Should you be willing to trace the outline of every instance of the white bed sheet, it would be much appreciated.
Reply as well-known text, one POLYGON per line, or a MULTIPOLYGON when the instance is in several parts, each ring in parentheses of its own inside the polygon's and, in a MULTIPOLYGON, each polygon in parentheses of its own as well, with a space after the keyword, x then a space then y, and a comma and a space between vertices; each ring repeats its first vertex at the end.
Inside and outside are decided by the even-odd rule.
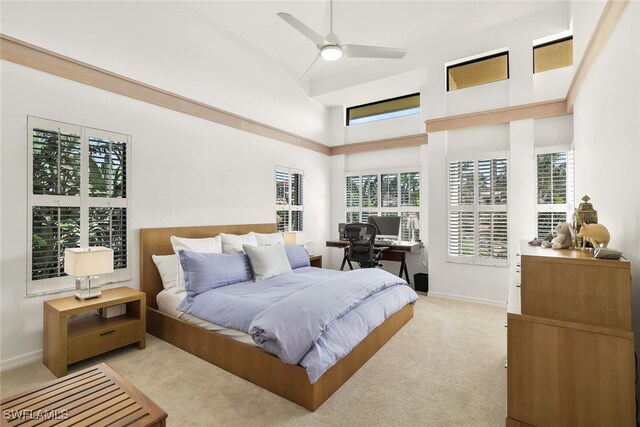
POLYGON ((257 346, 250 335, 238 330, 228 328, 215 324, 176 309, 186 296, 186 291, 178 292, 177 288, 173 287, 162 291, 157 295, 156 299, 159 311, 187 322, 206 329, 214 331, 222 335, 227 336, 235 340, 253 346, 257 346))

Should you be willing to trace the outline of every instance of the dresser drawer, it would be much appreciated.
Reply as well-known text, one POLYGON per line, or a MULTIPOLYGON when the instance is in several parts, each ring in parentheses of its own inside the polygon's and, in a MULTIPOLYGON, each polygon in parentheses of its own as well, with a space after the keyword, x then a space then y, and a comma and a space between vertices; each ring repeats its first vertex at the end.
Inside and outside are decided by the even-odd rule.
POLYGON ((631 329, 631 293, 629 264, 618 261, 596 260, 601 262, 595 264, 581 260, 567 259, 554 260, 550 262, 548 258, 528 256, 522 258, 521 297, 521 313, 547 318, 627 330, 631 329))
POLYGON ((95 331, 82 335, 70 337, 67 344, 67 363, 69 364, 130 344, 140 341, 141 321, 136 319, 129 319, 129 321, 119 323, 101 330, 95 331))

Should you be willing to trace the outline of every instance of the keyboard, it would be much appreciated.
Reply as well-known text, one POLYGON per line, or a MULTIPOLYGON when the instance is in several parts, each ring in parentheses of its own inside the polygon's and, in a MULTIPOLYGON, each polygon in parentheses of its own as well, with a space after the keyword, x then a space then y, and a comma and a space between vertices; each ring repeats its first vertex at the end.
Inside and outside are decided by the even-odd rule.
POLYGON ((394 240, 390 239, 376 239, 374 243, 374 244, 379 245, 392 245, 394 242, 394 240))

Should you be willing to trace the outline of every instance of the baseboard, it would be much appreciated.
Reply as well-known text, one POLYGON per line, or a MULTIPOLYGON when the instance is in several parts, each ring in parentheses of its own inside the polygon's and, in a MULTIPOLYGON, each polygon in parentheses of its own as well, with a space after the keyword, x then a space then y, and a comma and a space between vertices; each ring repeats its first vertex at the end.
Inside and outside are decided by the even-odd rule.
POLYGON ((506 308, 507 305, 506 302, 487 299, 474 297, 465 296, 453 294, 443 293, 439 292, 429 291, 428 296, 434 296, 446 298, 451 299, 462 300, 472 302, 480 303, 489 305, 498 306, 506 308))
POLYGON ((11 370, 27 364, 39 361, 42 362, 43 354, 43 350, 38 350, 33 352, 14 357, 6 360, 0 361, 0 372, 3 372, 11 370))

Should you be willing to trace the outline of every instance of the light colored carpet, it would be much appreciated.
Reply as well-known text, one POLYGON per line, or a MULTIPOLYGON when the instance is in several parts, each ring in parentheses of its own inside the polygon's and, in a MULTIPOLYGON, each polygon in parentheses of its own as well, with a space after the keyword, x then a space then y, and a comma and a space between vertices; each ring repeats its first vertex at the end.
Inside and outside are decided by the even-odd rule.
MULTIPOLYGON (((340 389, 314 413, 222 370, 150 335, 147 336, 147 348, 141 351, 132 346, 71 366, 70 373, 101 362, 107 363, 150 397, 169 414, 168 426, 242 426, 246 425, 311 426, 319 425, 340 426, 504 426, 506 414, 506 370, 503 366, 506 354, 505 308, 437 297, 422 295, 416 305, 414 318, 401 330, 340 389)), ((2 398, 56 379, 42 363, 34 363, 0 375, 2 398)))

